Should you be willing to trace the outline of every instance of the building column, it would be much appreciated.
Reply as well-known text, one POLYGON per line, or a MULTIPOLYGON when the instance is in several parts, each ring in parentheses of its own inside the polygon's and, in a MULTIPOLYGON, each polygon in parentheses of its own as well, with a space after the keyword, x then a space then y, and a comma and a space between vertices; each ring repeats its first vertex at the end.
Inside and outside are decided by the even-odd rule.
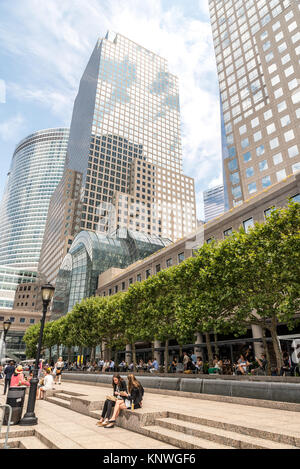
MULTIPOLYGON (((195 332, 196 341, 195 339, 195 344, 203 344, 204 342, 203 338, 203 334, 198 332, 196 334, 195 332)), ((195 346, 194 349, 194 353, 197 357, 200 353, 201 357, 203 355, 202 351, 202 347, 199 347, 195 346)))
POLYGON ((128 365, 129 364, 132 362, 132 355, 131 350, 132 352, 132 348, 131 344, 126 344, 125 361, 128 365))
MULTIPOLYGON (((254 342, 254 354, 259 358, 261 358, 262 353, 264 353, 264 348, 262 343, 260 342, 254 342)), ((260 326, 256 325, 251 325, 252 333, 252 337, 255 338, 262 338, 262 330, 260 326)))
MULTIPOLYGON (((157 361, 159 365, 161 364, 160 355, 161 357, 161 352, 157 351, 154 351, 154 357, 157 361)), ((162 347, 161 346, 161 342, 157 340, 155 340, 154 343, 154 348, 162 347)))
POLYGON ((104 361, 109 360, 110 360, 109 351, 107 348, 107 345, 106 341, 103 340, 101 344, 101 354, 102 358, 104 361))

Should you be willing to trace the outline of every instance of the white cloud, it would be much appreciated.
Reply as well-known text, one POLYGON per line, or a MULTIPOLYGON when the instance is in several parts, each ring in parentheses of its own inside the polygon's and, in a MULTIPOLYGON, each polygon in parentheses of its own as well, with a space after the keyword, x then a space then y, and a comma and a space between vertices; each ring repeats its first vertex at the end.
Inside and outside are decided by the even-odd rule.
POLYGON ((21 114, 17 114, 3 122, 0 122, 0 139, 4 141, 5 142, 13 140, 15 140, 17 135, 19 134, 23 126, 25 121, 23 116, 21 114))
MULTIPOLYGON (((202 202, 201 192, 211 186, 213 180, 222 180, 221 161, 221 146, 218 91, 216 69, 208 13, 207 0, 199 0, 199 16, 191 18, 183 15, 183 7, 173 5, 164 11, 161 0, 90 0, 86 3, 79 0, 53 0, 49 3, 36 0, 27 0, 25 9, 22 0, 16 0, 11 8, 15 27, 12 31, 10 23, 4 20, 0 34, 2 46, 30 63, 32 72, 32 82, 10 84, 11 93, 20 99, 32 99, 47 107, 67 125, 81 76, 98 37, 103 37, 107 29, 111 29, 124 35, 168 59, 170 71, 179 77, 184 167, 185 173, 195 178, 198 203, 202 202)), ((199 205, 199 215, 203 214, 203 207, 199 205)))

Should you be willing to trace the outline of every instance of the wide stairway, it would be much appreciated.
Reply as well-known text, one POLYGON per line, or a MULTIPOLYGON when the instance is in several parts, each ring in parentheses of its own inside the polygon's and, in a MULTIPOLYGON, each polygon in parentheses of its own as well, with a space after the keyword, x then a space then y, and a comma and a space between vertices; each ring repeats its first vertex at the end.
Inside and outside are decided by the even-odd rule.
MULTIPOLYGON (((131 414, 129 410, 129 417, 127 420, 127 429, 166 443, 178 448, 187 449, 300 449, 300 438, 295 438, 291 436, 277 433, 268 432, 254 428, 226 423, 215 420, 210 420, 199 417, 186 415, 181 413, 165 412, 163 416, 154 416, 150 425, 143 423, 143 419, 140 420, 140 425, 130 425, 131 414)), ((74 410, 71 406, 72 398, 80 398, 83 394, 75 393, 68 391, 55 391, 53 396, 46 397, 47 401, 51 402, 60 406, 74 410)), ((101 404, 89 411, 89 416, 100 419, 100 410, 103 404, 101 401, 101 404)))

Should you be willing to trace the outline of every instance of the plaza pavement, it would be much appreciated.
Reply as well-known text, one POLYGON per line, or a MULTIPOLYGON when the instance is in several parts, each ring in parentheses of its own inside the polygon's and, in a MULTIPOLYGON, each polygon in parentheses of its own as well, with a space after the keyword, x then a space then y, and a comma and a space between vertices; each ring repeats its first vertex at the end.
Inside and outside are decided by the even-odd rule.
MULTIPOLYGON (((44 441, 52 441, 52 447, 61 448, 129 449, 133 448, 164 449, 178 447, 179 439, 173 435, 181 431, 183 448, 202 447, 207 441, 205 448, 220 449, 225 447, 221 442, 227 440, 227 448, 231 448, 236 434, 241 444, 232 447, 267 447, 271 449, 287 449, 300 447, 300 412, 258 407, 246 405, 192 398, 165 394, 156 394, 154 389, 145 392, 143 407, 131 413, 127 410, 127 419, 153 415, 160 420, 160 428, 156 420, 141 428, 131 427, 134 431, 124 428, 124 416, 121 427, 117 426, 111 429, 97 428, 95 416, 99 414, 99 402, 103 402, 106 396, 111 393, 111 387, 90 385, 68 382, 63 382, 61 386, 55 385, 55 395, 47 401, 37 401, 35 410, 40 423, 33 428, 44 436, 44 441), (71 402, 76 406, 88 403, 90 411, 88 416, 68 408, 71 402), (208 427, 211 431, 211 437, 207 431, 208 427), (203 441, 203 435, 209 439, 203 441), (160 430, 163 435, 158 436, 160 430), (184 428, 179 428, 182 423, 184 428)), ((23 431, 27 427, 13 426, 10 432, 23 431)), ((4 401, 0 386, 0 403, 4 401)))

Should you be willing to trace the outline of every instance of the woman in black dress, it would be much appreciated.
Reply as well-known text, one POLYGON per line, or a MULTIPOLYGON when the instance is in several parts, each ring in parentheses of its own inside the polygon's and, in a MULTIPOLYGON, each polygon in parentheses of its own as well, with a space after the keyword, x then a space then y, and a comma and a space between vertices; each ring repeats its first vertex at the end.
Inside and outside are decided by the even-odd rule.
POLYGON ((115 405, 113 414, 112 418, 108 422, 108 424, 103 428, 110 428, 114 427, 115 422, 121 410, 126 408, 134 410, 142 407, 142 403, 144 392, 143 386, 141 384, 135 377, 133 374, 129 374, 127 378, 128 378, 128 393, 123 391, 122 396, 126 399, 123 401, 117 401, 115 405))
POLYGON ((96 425, 103 426, 107 424, 112 412, 113 407, 115 406, 116 402, 124 402, 125 398, 120 393, 127 393, 127 388, 126 383, 119 374, 113 376, 112 382, 113 390, 113 394, 112 399, 106 399, 103 408, 102 414, 100 419, 96 425))

